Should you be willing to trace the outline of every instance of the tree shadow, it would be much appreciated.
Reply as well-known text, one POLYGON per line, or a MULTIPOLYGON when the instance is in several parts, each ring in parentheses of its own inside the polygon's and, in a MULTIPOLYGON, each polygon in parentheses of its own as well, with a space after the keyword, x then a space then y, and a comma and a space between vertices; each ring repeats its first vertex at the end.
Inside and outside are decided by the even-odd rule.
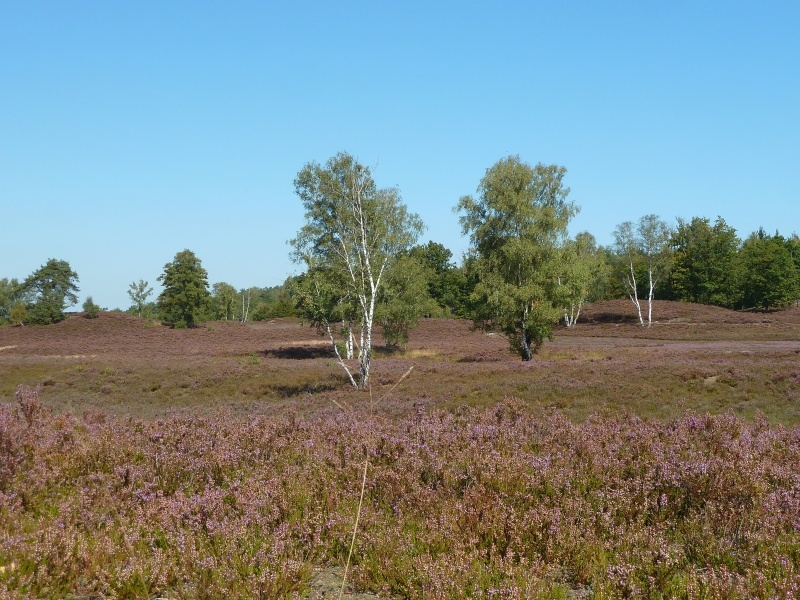
POLYGON ((617 312, 601 312, 587 316, 581 315, 579 322, 587 323, 606 324, 638 324, 639 322, 638 317, 635 315, 621 314, 617 312))
POLYGON ((274 358, 298 360, 304 360, 320 358, 329 358, 333 356, 333 350, 329 347, 316 345, 310 346, 298 346, 282 347, 275 349, 270 349, 259 352, 260 355, 266 358, 274 358))
POLYGON ((336 379, 332 382, 301 383, 292 385, 272 386, 273 391, 283 398, 290 398, 302 395, 313 395, 319 393, 329 392, 341 388, 343 382, 339 379, 336 379))

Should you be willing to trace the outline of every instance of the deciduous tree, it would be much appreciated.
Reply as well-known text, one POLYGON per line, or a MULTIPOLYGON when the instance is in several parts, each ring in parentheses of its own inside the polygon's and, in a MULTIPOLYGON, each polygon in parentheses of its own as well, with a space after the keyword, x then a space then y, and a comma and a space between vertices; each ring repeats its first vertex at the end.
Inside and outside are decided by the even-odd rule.
POLYGON ((487 170, 478 188, 478 197, 463 196, 455 209, 463 213, 460 220, 464 234, 469 234, 479 281, 473 294, 475 309, 473 316, 476 326, 502 331, 524 360, 531 360, 532 356, 551 334, 552 328, 562 314, 558 297, 559 275, 562 270, 561 246, 566 236, 569 221, 578 210, 568 199, 569 189, 562 184, 566 169, 555 165, 538 164, 534 167, 522 162, 517 155, 499 161, 487 170))
POLYGON ((729 307, 733 306, 735 289, 735 262, 740 243, 735 231, 719 216, 712 226, 709 219, 696 217, 688 222, 678 218, 677 228, 673 231, 669 242, 673 252, 672 265, 669 278, 669 285, 672 298, 683 301, 729 307))
POLYGON ((385 284, 382 288, 376 313, 383 328, 384 339, 389 350, 402 347, 408 342, 409 331, 417 325, 419 319, 436 308, 436 302, 430 298, 428 291, 428 280, 433 275, 431 269, 410 255, 398 257, 387 271, 385 284))
POLYGON ((136 309, 137 315, 141 317, 147 305, 147 299, 153 293, 153 288, 148 286, 148 282, 140 279, 138 283, 132 282, 129 287, 128 294, 136 309))
POLYGON ((21 301, 16 301, 12 306, 8 316, 9 322, 13 325, 22 325, 25 321, 27 317, 27 310, 24 303, 21 301))
POLYGON ((236 315, 238 300, 239 300, 238 293, 235 287, 225 282, 219 282, 212 285, 212 299, 214 318, 221 320, 234 320, 236 315))
POLYGON ((573 327, 577 322, 584 304, 590 297, 597 284, 605 275, 603 255, 599 252, 594 236, 587 232, 581 232, 572 240, 567 240, 562 250, 562 270, 559 276, 560 287, 559 291, 563 308, 564 323, 568 327, 573 327))
MULTIPOLYGON (((341 357, 339 361, 356 386, 368 388, 372 353, 372 334, 376 304, 386 271, 395 257, 412 246, 424 228, 418 215, 408 212, 396 188, 378 189, 368 168, 347 153, 339 153, 328 161, 324 167, 310 162, 299 172, 295 182, 295 190, 304 205, 306 223, 292 241, 294 260, 305 264, 308 269, 320 273, 331 272, 343 286, 334 292, 342 301, 353 302, 358 310, 357 324, 363 341, 359 349, 359 376, 357 382, 341 357)), ((323 326, 336 346, 330 322, 323 322, 323 326)), ((319 318, 327 319, 321 312, 319 318)))
POLYGON ((7 321, 12 321, 10 314, 13 307, 18 303, 24 305, 24 291, 22 286, 17 279, 12 279, 2 278, 0 281, 0 323, 7 321))
POLYGON ((794 303, 798 296, 800 279, 794 261, 781 236, 769 236, 762 229, 752 235, 744 242, 737 259, 738 264, 739 296, 738 306, 745 309, 752 308, 766 309, 785 308, 794 303))
POLYGON ((452 252, 443 245, 429 240, 428 244, 415 246, 410 250, 409 255, 413 257, 426 267, 429 274, 428 279, 428 294, 435 301, 439 308, 439 313, 445 316, 454 315, 460 317, 469 317, 469 297, 473 290, 476 282, 469 279, 465 268, 457 266, 452 261, 452 252))
POLYGON ((645 271, 647 279, 647 327, 652 325, 652 308, 655 290, 657 284, 668 268, 670 255, 669 248, 670 230, 668 225, 655 214, 642 216, 636 225, 629 221, 623 222, 614 230, 615 248, 619 256, 624 260, 625 268, 624 283, 630 299, 636 308, 640 324, 644 326, 636 276, 637 267, 641 266, 645 271))

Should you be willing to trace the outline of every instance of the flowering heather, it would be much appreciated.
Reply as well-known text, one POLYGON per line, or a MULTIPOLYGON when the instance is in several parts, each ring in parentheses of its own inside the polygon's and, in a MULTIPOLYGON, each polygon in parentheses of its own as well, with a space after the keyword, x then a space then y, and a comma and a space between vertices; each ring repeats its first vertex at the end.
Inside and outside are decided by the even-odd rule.
POLYGON ((731 416, 687 415, 667 422, 647 422, 634 417, 596 416, 576 425, 559 414, 538 418, 512 397, 492 408, 417 412, 399 420, 344 412, 327 419, 240 417, 227 414, 148 421, 86 413, 81 418, 40 408, 36 389, 18 388, 17 403, 0 406, 0 596, 11 598, 59 598, 71 595, 116 598, 277 598, 309 595, 313 568, 345 562, 365 457, 369 459, 366 497, 357 538, 352 581, 356 588, 399 598, 626 598, 794 598, 800 596, 800 428, 770 427, 763 419, 749 423, 731 416))

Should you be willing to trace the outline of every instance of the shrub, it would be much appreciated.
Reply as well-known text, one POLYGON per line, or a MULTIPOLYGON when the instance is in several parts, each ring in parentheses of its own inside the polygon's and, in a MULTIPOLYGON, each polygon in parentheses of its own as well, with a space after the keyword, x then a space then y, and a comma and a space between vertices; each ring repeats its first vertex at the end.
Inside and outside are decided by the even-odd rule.
POLYGON ((27 311, 25 305, 21 301, 17 301, 12 307, 9 313, 9 319, 12 325, 22 325, 25 321, 27 317, 27 311))
POLYGON ((93 300, 90 295, 85 301, 82 306, 84 313, 85 318, 97 318, 99 314, 100 308, 93 300))

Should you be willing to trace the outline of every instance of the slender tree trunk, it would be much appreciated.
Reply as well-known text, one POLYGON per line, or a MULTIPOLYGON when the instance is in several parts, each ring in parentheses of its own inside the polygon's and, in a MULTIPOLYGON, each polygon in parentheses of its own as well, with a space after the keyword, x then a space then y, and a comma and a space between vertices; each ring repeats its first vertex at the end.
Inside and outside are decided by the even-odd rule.
POLYGON ((641 326, 644 326, 644 322, 642 314, 641 307, 638 297, 638 294, 634 270, 632 261, 630 264, 630 276, 625 280, 630 290, 629 297, 637 310, 638 318, 641 326))
POLYGON ((522 357, 523 361, 528 361, 532 360, 532 355, 530 347, 530 342, 527 338, 526 329, 526 324, 528 313, 527 305, 524 310, 520 328, 521 332, 521 337, 520 341, 521 343, 522 357))
POLYGON ((353 349, 354 341, 353 328, 353 324, 352 320, 349 320, 346 326, 344 320, 342 325, 345 333, 345 339, 346 359, 353 359, 353 349))
POLYGON ((566 327, 570 328, 576 325, 578 319, 582 308, 582 300, 576 304, 570 303, 569 310, 565 309, 564 315, 564 319, 566 327))
POLYGON ((363 347, 361 351, 361 388, 366 389, 369 385, 370 377, 372 329, 374 317, 375 294, 370 297, 369 308, 365 315, 365 338, 363 347))
POLYGON ((354 378, 350 370, 342 358, 340 354, 333 335, 331 329, 330 324, 326 323, 326 331, 331 342, 336 356, 339 363, 346 372, 351 383, 353 387, 357 388, 359 387, 354 378))
POLYGON ((532 353, 530 349, 530 344, 525 333, 524 328, 521 336, 521 340, 523 355, 523 361, 532 361, 532 353))

